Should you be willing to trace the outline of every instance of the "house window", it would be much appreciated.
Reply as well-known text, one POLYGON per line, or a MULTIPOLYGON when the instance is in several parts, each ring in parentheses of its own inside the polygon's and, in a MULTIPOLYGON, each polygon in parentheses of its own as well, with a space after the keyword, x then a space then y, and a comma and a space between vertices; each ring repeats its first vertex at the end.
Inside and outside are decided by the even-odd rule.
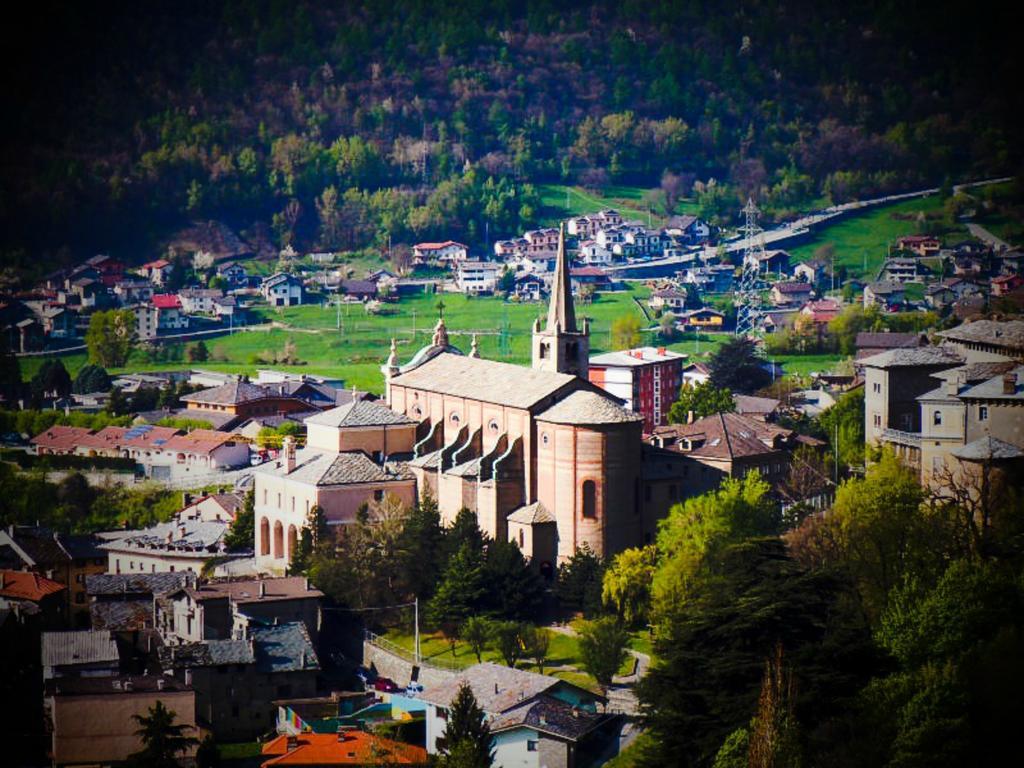
POLYGON ((942 425, 942 414, 941 410, 935 410, 933 414, 933 425, 942 425))
POLYGON ((874 426, 876 427, 880 427, 881 425, 881 419, 879 414, 874 414, 873 421, 874 426))
POLYGON ((295 498, 293 495, 291 498, 291 511, 294 512, 295 510, 295 498))
POLYGON ((583 507, 582 511, 584 518, 596 518, 596 484, 591 480, 586 480, 582 486, 583 507))
POLYGON ((979 406, 978 411, 978 421, 986 421, 988 418, 988 406, 979 406))
POLYGON ((493 418, 488 425, 489 430, 493 433, 497 434, 500 428, 498 422, 493 418))
POLYGON ((525 536, 524 529, 521 528, 518 533, 519 546, 522 550, 525 546, 525 536))
POLYGON ((527 751, 532 752, 536 752, 538 749, 538 741, 534 740, 527 740, 527 751))
POLYGON ((268 497, 268 493, 267 489, 263 489, 263 504, 266 505, 268 497))
POLYGON ((282 507, 282 494, 278 492, 277 497, 277 506, 280 510, 282 507))
POLYGON ((375 490, 373 493, 374 500, 380 502, 378 501, 382 501, 384 494, 384 490, 375 490))
POLYGON ((541 441, 543 445, 548 445, 549 441, 549 436, 546 432, 541 434, 541 441))
POLYGON ((880 393, 880 383, 876 382, 874 383, 873 384, 873 392, 878 393, 880 393))

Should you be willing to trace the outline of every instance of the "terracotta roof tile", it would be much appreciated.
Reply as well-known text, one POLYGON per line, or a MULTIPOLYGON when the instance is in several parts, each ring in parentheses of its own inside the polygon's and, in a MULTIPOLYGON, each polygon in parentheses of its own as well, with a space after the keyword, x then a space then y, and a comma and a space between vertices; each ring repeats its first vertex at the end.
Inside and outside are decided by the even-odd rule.
POLYGON ((0 589, 0 597, 12 599, 23 599, 38 602, 48 596, 66 589, 65 585, 38 575, 37 573, 31 572, 8 570, 1 570, 0 577, 1 584, 0 589))

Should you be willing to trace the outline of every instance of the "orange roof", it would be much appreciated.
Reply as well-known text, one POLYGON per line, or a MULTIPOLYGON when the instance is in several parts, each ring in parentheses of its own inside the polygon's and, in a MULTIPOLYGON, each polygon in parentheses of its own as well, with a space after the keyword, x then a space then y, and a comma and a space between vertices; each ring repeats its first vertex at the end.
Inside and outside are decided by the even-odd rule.
POLYGON ((84 437, 90 434, 90 430, 82 427, 54 426, 32 438, 31 443, 37 446, 56 451, 72 451, 84 437))
POLYGON ((425 749, 407 744, 378 737, 363 731, 353 730, 338 734, 302 733, 295 737, 296 746, 288 750, 288 735, 280 735, 263 746, 262 755, 272 757, 263 763, 264 768, 268 766, 337 765, 427 765, 427 755, 425 749))
POLYGON ((447 247, 454 246, 464 248, 467 246, 454 241, 448 240, 443 242, 425 242, 414 245, 414 249, 419 250, 439 250, 447 247))
POLYGON ((65 589, 64 585, 31 572, 8 570, 0 571, 2 578, 2 587, 0 587, 0 596, 12 599, 25 599, 37 602, 49 595, 65 589))
POLYGON ((187 434, 175 434, 161 447, 166 451, 180 451, 196 453, 210 453, 225 443, 239 440, 238 435, 206 429, 195 429, 187 434))

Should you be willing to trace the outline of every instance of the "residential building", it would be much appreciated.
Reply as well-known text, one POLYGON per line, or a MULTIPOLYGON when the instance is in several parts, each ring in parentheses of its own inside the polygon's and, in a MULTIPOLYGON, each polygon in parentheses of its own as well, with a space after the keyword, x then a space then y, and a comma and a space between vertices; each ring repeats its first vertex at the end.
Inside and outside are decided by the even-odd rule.
POLYGON ((192 288, 181 289, 177 294, 182 312, 186 314, 193 314, 212 315, 216 313, 216 302, 223 297, 223 292, 219 289, 192 288))
POLYGON ((547 285, 542 275, 534 273, 524 273, 516 276, 514 283, 514 294, 522 301, 541 301, 547 292, 547 285))
POLYGON ((426 766, 428 762, 427 751, 421 747, 385 738, 354 728, 346 728, 334 733, 316 733, 282 734, 263 744, 261 752, 265 760, 261 765, 265 768, 280 766, 346 766, 401 765, 426 766))
POLYGON ((613 255, 611 251, 597 243, 595 240, 585 240, 579 244, 579 258, 585 265, 601 267, 610 265, 613 260, 613 255))
POLYGON ((881 332, 859 331, 855 338, 855 347, 857 361, 892 349, 916 348, 928 346, 928 337, 922 333, 906 332, 908 333, 885 331, 881 332))
POLYGON ((816 258, 808 261, 797 264, 793 269, 793 275, 796 280, 808 283, 814 287, 824 286, 831 274, 831 266, 829 262, 825 260, 816 258))
POLYGON ((684 244, 693 245, 705 243, 711 237, 711 227, 705 222, 693 215, 671 216, 665 226, 665 234, 684 244))
POLYGON ((669 310, 677 313, 685 309, 688 298, 688 294, 684 291, 679 290, 672 288, 667 288, 653 291, 648 302, 649 306, 653 309, 658 310, 669 310))
POLYGON ((34 572, 5 569, 0 569, 0 600, 5 608, 14 607, 21 613, 34 615, 36 623, 40 629, 57 629, 65 625, 66 609, 65 595, 67 591, 67 586, 34 572))
POLYGON ((184 507, 178 512, 178 516, 187 520, 191 519, 206 522, 233 522, 236 515, 244 506, 244 497, 238 493, 215 493, 194 497, 187 491, 183 496, 184 507))
POLYGON ((307 443, 308 448, 334 452, 346 452, 361 451, 377 461, 396 455, 411 455, 417 440, 417 422, 408 416, 393 411, 382 403, 366 400, 357 400, 344 405, 324 411, 306 419, 307 443))
POLYGON ((783 250, 766 250, 758 256, 758 263, 759 271, 766 276, 774 272, 780 279, 790 272, 790 266, 791 258, 788 252, 783 250))
POLYGON ((321 626, 320 603, 324 594, 311 586, 306 577, 283 577, 209 582, 200 586, 185 585, 162 594, 156 602, 155 624, 166 644, 248 638, 252 627, 302 621, 312 641, 316 642, 321 626))
POLYGON ((413 246, 414 263, 455 263, 466 260, 468 256, 468 247, 464 244, 449 240, 441 242, 427 242, 419 243, 413 246))
POLYGON ((952 304, 956 301, 957 297, 953 290, 948 286, 943 283, 936 283, 927 286, 925 292, 925 300, 928 305, 935 309, 942 309, 952 304))
POLYGON ((734 394, 733 399, 735 406, 734 412, 742 416, 764 422, 773 421, 778 414, 781 402, 774 398, 759 397, 748 395, 734 394))
POLYGON ((159 663, 164 673, 181 683, 192 686, 195 692, 197 724, 209 730, 218 741, 242 741, 255 739, 274 727, 276 711, 274 700, 286 698, 301 698, 315 696, 320 663, 305 626, 302 622, 250 627, 248 639, 213 640, 161 646, 158 651, 159 663))
POLYGON ((492 730, 496 766, 541 765, 575 766, 580 742, 604 720, 597 712, 597 705, 604 700, 590 691, 558 678, 485 662, 471 667, 449 680, 427 688, 419 697, 427 704, 426 723, 426 751, 436 755, 444 745, 444 736, 452 704, 460 688, 465 684, 470 687, 492 730), (581 721, 572 726, 573 717, 581 721))
POLYGON ((85 584, 88 597, 92 630, 107 631, 131 639, 144 630, 152 630, 155 625, 155 598, 183 586, 195 586, 197 581, 197 571, 163 572, 155 573, 132 572, 120 574, 101 574, 88 576, 85 584))
POLYGON ((697 329, 711 331, 721 330, 724 326, 725 317, 723 313, 708 307, 703 307, 698 309, 685 310, 675 313, 678 323, 685 328, 693 330, 697 329))
MULTIPOLYGON (((385 461, 376 464, 363 450, 341 451, 321 447, 326 437, 319 428, 328 426, 317 423, 315 442, 301 451, 296 451, 292 440, 286 439, 280 460, 262 464, 254 469, 256 514, 255 548, 258 568, 281 574, 287 569, 298 542, 299 532, 307 525, 310 509, 320 506, 328 526, 343 526, 355 523, 357 511, 364 503, 383 500, 389 494, 408 506, 416 499, 415 477, 402 465, 385 461)), ((336 444, 367 440, 367 435, 335 436, 336 444)), ((348 431, 347 427, 338 427, 339 431, 348 431)), ((386 438, 381 436, 381 448, 386 438)), ((360 402, 356 406, 371 405, 360 402)), ((359 433, 363 429, 352 427, 359 433)))
POLYGON ((813 294, 813 288, 811 284, 799 282, 780 282, 773 285, 771 291, 771 301, 775 306, 798 305, 802 305, 808 302, 811 298, 813 294))
POLYGON ((929 257, 938 255, 941 245, 940 239, 936 237, 924 235, 911 235, 897 238, 895 247, 899 250, 910 251, 921 257, 929 257))
POLYGON ((223 539, 229 527, 229 523, 176 518, 167 522, 159 523, 144 529, 128 531, 99 545, 108 555, 108 573, 115 574, 178 572, 201 572, 206 561, 225 552, 223 539))
POLYGON ((600 268, 589 266, 571 268, 570 273, 571 285, 574 293, 578 294, 583 286, 588 286, 596 290, 609 290, 613 287, 611 280, 606 272, 600 268))
POLYGON ((162 286, 167 281, 174 269, 173 265, 165 259, 158 259, 147 263, 142 266, 139 271, 144 277, 157 286, 162 286))
POLYGON ((467 260, 458 262, 457 271, 457 288, 462 293, 475 295, 494 292, 499 274, 500 265, 494 262, 472 261, 467 260))
POLYGON ((624 407, 642 416, 644 432, 650 432, 657 426, 666 423, 669 409, 678 398, 682 380, 682 370, 686 355, 670 351, 663 347, 641 347, 641 348, 602 354, 590 358, 588 370, 589 381, 623 401, 624 407))
POLYGON ((919 268, 919 261, 915 258, 895 258, 887 258, 879 269, 876 280, 900 283, 917 282, 924 276, 919 268))
POLYGON ((125 263, 108 255, 100 254, 86 260, 84 265, 98 271, 100 280, 106 288, 111 288, 124 278, 126 267, 125 263))
POLYGON ((775 487, 787 477, 792 452, 802 445, 821 445, 820 441, 800 435, 794 431, 774 425, 760 419, 734 413, 720 413, 701 418, 685 424, 675 424, 657 427, 647 440, 651 445, 678 452, 692 460, 692 464, 683 466, 680 480, 682 493, 687 496, 695 496, 718 488, 725 477, 741 477, 754 470, 775 487))
POLYGON ((234 379, 223 384, 186 395, 181 398, 187 409, 186 415, 200 420, 207 414, 225 414, 237 419, 241 419, 264 415, 277 415, 310 410, 310 404, 297 397, 277 394, 265 387, 240 379, 234 379))
POLYGON ((154 289, 152 283, 142 280, 138 280, 125 279, 117 282, 113 287, 114 295, 122 306, 140 303, 149 303, 154 293, 154 289))
POLYGON ((246 268, 241 264, 237 262, 225 262, 217 265, 217 276, 224 278, 232 287, 242 285, 248 282, 248 277, 246 268))
POLYGON ((277 273, 264 279, 260 287, 260 291, 265 300, 273 307, 284 307, 296 305, 300 305, 304 302, 305 292, 302 280, 294 275, 283 273, 277 273))
POLYGON ((120 667, 120 658, 116 642, 109 631, 83 630, 42 632, 42 665, 44 682, 55 678, 96 677, 112 677, 118 674, 120 667))
POLYGON ((523 237, 527 243, 527 247, 526 251, 527 255, 554 255, 558 251, 559 243, 559 229, 555 228, 545 228, 541 229, 524 232, 523 237))
POLYGON ((823 299, 807 302, 799 311, 800 314, 809 318, 818 328, 822 334, 827 328, 828 324, 840 314, 842 310, 842 305, 837 301, 833 299, 823 299))
POLYGON ((151 300, 151 304, 155 311, 155 331, 179 331, 189 328, 189 317, 183 309, 180 298, 174 294, 154 294, 151 300))
MULTIPOLYGON (((123 763, 130 755, 141 751, 144 746, 138 732, 139 726, 135 718, 147 716, 158 701, 175 715, 175 724, 185 726, 185 735, 198 739, 200 733, 196 727, 194 690, 181 682, 163 675, 128 675, 109 677, 60 678, 46 682, 44 695, 51 740, 50 757, 55 768, 88 765, 115 765, 123 763)), ((192 744, 179 756, 185 759, 194 758, 197 747, 192 744)))
POLYGON ((698 362, 694 362, 685 365, 682 372, 683 380, 683 386, 694 386, 705 383, 710 379, 710 370, 704 363, 698 362))
POLYGON ((501 261, 508 261, 514 258, 527 255, 529 244, 525 238, 515 238, 511 239, 495 241, 494 250, 496 260, 501 261))
POLYGON ((881 281, 867 284, 864 288, 863 295, 863 303, 865 308, 876 305, 886 309, 896 307, 904 303, 905 296, 902 284, 889 281, 881 281))
POLYGON ((990 282, 992 297, 998 297, 1004 296, 1024 286, 1024 277, 1017 274, 1009 274, 993 278, 990 282))
POLYGON ((947 349, 932 347, 892 349, 860 360, 864 370, 865 386, 865 441, 876 444, 887 442, 894 446, 899 454, 915 467, 920 466, 920 443, 921 421, 918 397, 935 388, 933 374, 962 365, 962 358, 947 349))
POLYGON ((993 320, 978 320, 963 324, 937 334, 942 340, 942 345, 963 356, 967 363, 1007 359, 1024 360, 1024 320, 997 321, 993 320))

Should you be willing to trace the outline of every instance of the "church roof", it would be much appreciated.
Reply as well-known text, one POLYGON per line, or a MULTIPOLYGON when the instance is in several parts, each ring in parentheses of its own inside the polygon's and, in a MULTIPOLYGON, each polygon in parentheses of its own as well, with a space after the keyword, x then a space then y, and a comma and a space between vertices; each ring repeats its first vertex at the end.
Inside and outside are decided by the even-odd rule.
POLYGON ((527 409, 579 379, 574 375, 534 369, 496 361, 474 358, 442 352, 409 371, 401 373, 392 380, 392 385, 427 390, 453 396, 527 409))
POLYGON ((539 501, 535 503, 521 507, 516 510, 507 517, 507 521, 523 524, 530 525, 556 522, 555 518, 549 510, 539 501))
POLYGON ((639 422, 643 420, 642 416, 625 409, 607 397, 592 391, 580 390, 572 393, 538 415, 538 420, 564 424, 601 424, 639 422))
POLYGON ((565 245, 564 223, 559 229, 559 242, 555 273, 552 283, 546 330, 550 331, 559 330, 572 333, 577 331, 572 293, 571 282, 569 278, 565 245))

